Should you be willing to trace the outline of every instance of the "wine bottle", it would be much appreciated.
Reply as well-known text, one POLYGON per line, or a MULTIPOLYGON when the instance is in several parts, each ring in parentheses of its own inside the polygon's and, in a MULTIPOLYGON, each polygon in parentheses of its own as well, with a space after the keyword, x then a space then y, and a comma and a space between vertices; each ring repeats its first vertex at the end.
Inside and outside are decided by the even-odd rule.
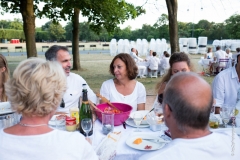
MULTIPOLYGON (((81 123, 81 121, 85 118, 90 118, 92 121, 92 113, 88 100, 87 91, 86 84, 83 84, 83 88, 82 93, 83 91, 82 103, 81 108, 79 110, 79 129, 80 133, 82 133, 85 137, 86 135, 86 134, 82 128, 81 123)), ((91 129, 91 130, 88 134, 88 136, 91 136, 93 133, 93 129, 91 129)))

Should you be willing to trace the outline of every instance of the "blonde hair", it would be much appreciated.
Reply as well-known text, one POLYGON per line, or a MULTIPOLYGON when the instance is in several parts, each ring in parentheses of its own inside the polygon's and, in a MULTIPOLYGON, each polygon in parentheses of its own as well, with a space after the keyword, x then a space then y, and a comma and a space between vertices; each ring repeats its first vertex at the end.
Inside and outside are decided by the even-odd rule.
POLYGON ((4 84, 6 83, 9 78, 9 70, 7 61, 5 57, 1 54, 0 55, 0 68, 6 67, 5 68, 5 70, 2 74, 1 72, 2 76, 2 79, 0 81, 2 82, 2 86, 1 86, 3 90, 2 89, 2 93, 0 99, 2 102, 8 101, 7 100, 7 96, 6 96, 4 84))
POLYGON ((42 59, 38 58, 32 58, 23 61, 18 65, 13 74, 13 78, 7 81, 6 86, 6 93, 12 105, 13 110, 17 111, 17 112, 27 116, 35 115, 38 116, 45 116, 56 110, 60 103, 63 95, 66 90, 66 76, 61 66, 58 62, 54 62, 46 61, 42 59))

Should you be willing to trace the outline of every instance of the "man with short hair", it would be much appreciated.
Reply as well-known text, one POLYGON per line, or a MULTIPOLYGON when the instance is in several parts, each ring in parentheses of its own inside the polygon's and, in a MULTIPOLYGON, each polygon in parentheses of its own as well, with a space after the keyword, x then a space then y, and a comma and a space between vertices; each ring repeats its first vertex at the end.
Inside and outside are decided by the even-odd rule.
POLYGON ((237 101, 237 93, 240 92, 240 54, 238 54, 237 57, 237 64, 234 66, 224 70, 217 75, 214 79, 212 83, 213 92, 213 96, 216 101, 216 106, 220 107, 224 104, 233 105, 235 105, 237 101))
POLYGON ((135 48, 131 48, 131 52, 130 55, 134 60, 135 61, 138 68, 138 73, 139 71, 138 76, 140 76, 140 78, 146 78, 144 75, 146 71, 146 66, 140 64, 140 62, 143 62, 143 59, 137 56, 139 55, 136 54, 137 50, 135 48))
POLYGON ((65 106, 66 107, 62 108, 63 106, 58 107, 58 109, 57 111, 63 112, 67 112, 68 113, 70 108, 74 107, 78 107, 79 99, 81 96, 82 98, 82 84, 86 84, 87 85, 88 95, 88 99, 95 103, 97 102, 97 98, 95 94, 90 88, 87 84, 87 82, 80 76, 74 73, 70 72, 72 66, 71 61, 71 57, 67 48, 67 47, 55 45, 54 45, 48 49, 45 53, 46 60, 53 61, 58 61, 62 66, 64 70, 67 77, 67 89, 63 97, 63 100, 65 104, 65 106))
POLYGON ((211 86, 203 79, 194 73, 188 72, 182 72, 172 76, 171 80, 168 83, 163 94, 163 112, 166 126, 169 128, 173 140, 161 149, 150 154, 147 154, 140 158, 142 160, 157 160, 161 159, 166 160, 200 160, 204 159, 209 160, 229 160, 227 159, 236 160, 240 160, 240 140, 236 133, 232 134, 232 130, 211 132, 208 127, 210 112, 213 102, 211 86), (232 144, 234 146, 233 155, 232 154, 232 144), (235 142, 232 142, 233 138, 235 142))

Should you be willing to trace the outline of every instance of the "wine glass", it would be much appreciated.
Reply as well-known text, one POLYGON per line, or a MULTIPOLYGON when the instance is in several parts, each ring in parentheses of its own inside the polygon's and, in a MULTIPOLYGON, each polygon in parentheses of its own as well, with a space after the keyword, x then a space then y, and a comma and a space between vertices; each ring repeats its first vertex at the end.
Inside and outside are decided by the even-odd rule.
POLYGON ((141 113, 137 112, 135 114, 134 112, 133 118, 134 122, 137 127, 136 132, 141 132, 139 129, 139 125, 140 125, 143 118, 143 115, 141 113))
POLYGON ((223 105, 220 112, 221 117, 224 124, 224 127, 227 128, 227 124, 229 121, 231 117, 232 116, 235 109, 235 108, 231 106, 223 105))
POLYGON ((92 125, 92 119, 88 118, 85 118, 81 120, 81 126, 83 130, 86 134, 86 138, 88 139, 88 133, 91 131, 93 123, 92 125))

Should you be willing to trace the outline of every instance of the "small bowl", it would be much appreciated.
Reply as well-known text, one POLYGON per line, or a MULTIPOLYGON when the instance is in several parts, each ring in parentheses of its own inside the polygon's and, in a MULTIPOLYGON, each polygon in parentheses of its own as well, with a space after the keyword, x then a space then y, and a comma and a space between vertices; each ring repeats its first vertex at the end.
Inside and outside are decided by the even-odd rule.
POLYGON ((133 118, 134 114, 137 112, 142 114, 143 117, 144 115, 143 121, 142 119, 141 124, 145 124, 143 125, 148 124, 147 119, 147 115, 149 112, 149 110, 141 110, 132 112, 131 111, 130 118, 134 119, 133 118), (146 117, 145 118, 145 116, 146 116, 146 117))
MULTIPOLYGON (((125 122, 129 117, 130 113, 132 109, 132 107, 130 105, 122 103, 112 103, 113 105, 121 111, 122 111, 122 113, 116 114, 114 116, 114 126, 118 126, 123 124, 123 122, 125 122)), ((99 108, 99 109, 104 112, 104 109, 110 106, 106 103, 102 103, 104 104, 100 104, 95 107, 99 108)), ((102 121, 102 113, 96 110, 96 114, 99 120, 102 121)))

